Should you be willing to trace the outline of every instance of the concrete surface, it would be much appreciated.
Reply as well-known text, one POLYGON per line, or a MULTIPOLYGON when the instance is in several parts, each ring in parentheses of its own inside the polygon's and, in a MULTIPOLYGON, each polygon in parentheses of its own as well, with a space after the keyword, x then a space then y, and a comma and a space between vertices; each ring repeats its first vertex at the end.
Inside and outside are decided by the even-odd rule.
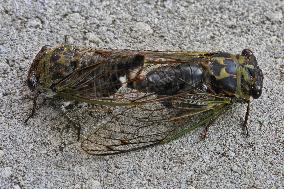
POLYGON ((218 0, 184 1, 120 1, 102 1, 80 0, 68 1, 44 0, 0 0, 0 177, 0 188, 161 188, 284 188, 284 82, 284 1, 278 0, 222 1, 218 0), (87 45, 96 47, 165 50, 216 51, 221 50, 239 54, 243 48, 251 48, 254 52, 265 75, 263 94, 261 98, 253 101, 249 120, 250 138, 244 138, 240 125, 245 111, 244 105, 236 105, 232 111, 218 119, 210 128, 208 139, 199 141, 200 129, 176 141, 169 144, 131 153, 108 157, 97 157, 88 155, 82 151, 78 143, 62 148, 60 137, 74 139, 75 133, 71 130, 62 134, 59 130, 68 123, 50 105, 44 104, 37 112, 36 116, 26 125, 22 123, 32 107, 32 101, 28 98, 31 94, 25 83, 28 69, 34 57, 41 47, 46 44, 56 45, 63 42, 64 35, 69 35, 74 44, 87 45))

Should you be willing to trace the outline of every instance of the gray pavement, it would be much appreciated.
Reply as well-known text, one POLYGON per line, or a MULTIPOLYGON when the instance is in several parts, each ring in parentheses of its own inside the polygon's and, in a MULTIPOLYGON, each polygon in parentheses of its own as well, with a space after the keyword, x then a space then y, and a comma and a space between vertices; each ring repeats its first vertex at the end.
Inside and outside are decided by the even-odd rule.
POLYGON ((29 0, 0 0, 0 188, 161 188, 284 188, 284 45, 284 1, 276 0, 222 1, 218 0, 184 1, 102 1, 80 0, 66 1, 44 0, 33 1, 29 0), (62 148, 61 137, 76 139, 75 132, 71 130, 63 133, 59 131, 69 123, 48 103, 41 106, 36 115, 27 125, 23 123, 32 106, 32 101, 27 97, 32 95, 25 84, 28 69, 34 57, 41 47, 46 44, 55 45, 63 42, 64 35, 68 35, 73 44, 107 48, 133 49, 172 50, 207 51, 226 51, 239 54, 243 48, 249 48, 253 50, 264 73, 264 89, 261 98, 253 101, 249 121, 249 130, 252 136, 245 138, 240 127, 245 111, 245 105, 237 105, 227 114, 221 117, 209 128, 209 137, 202 142, 199 138, 202 128, 174 142, 140 151, 108 157, 100 157, 90 156, 80 149, 79 142, 62 148))

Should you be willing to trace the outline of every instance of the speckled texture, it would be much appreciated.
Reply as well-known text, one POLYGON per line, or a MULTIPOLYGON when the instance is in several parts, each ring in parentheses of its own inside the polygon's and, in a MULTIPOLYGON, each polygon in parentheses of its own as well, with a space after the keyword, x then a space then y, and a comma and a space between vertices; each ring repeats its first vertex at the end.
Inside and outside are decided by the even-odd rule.
POLYGON ((221 1, 217 0, 209 1, 149 1, 91 1, 64 1, 46 0, 32 1, 2 0, 0 4, 0 142, 0 188, 166 188, 284 188, 284 86, 284 1, 279 0, 221 1), (238 105, 226 115, 222 116, 210 127, 208 138, 203 141, 198 138, 202 130, 200 129, 175 142, 141 151, 108 157, 97 157, 88 155, 81 150, 72 130, 63 133, 59 131, 68 123, 48 104, 43 104, 33 119, 27 124, 22 123, 31 108, 30 92, 25 84, 28 69, 35 55, 44 44, 55 45, 64 41, 64 35, 69 35, 71 43, 96 47, 165 50, 215 51, 221 50, 239 54, 243 48, 249 48, 254 51, 265 76, 263 94, 261 98, 253 101, 249 123, 251 136, 247 138, 242 134, 240 125, 245 111, 244 105, 238 105), (61 137, 74 139, 75 143, 62 148, 61 137))

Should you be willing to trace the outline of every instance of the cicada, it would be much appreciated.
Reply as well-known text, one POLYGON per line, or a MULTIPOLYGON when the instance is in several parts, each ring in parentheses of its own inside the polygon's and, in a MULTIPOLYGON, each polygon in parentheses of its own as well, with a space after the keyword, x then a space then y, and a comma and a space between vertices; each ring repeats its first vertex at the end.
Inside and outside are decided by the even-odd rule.
MULTIPOLYGON (((56 47, 44 46, 36 56, 28 72, 27 85, 36 95, 41 94, 62 99, 88 103, 98 112, 104 112, 102 119, 94 124, 94 129, 82 139, 82 148, 88 153, 98 155, 104 155, 120 153, 165 143, 178 138, 198 127, 207 126, 227 110, 234 102, 247 103, 249 111, 249 103, 252 98, 256 99, 261 96, 263 84, 263 74, 252 51, 245 49, 239 54, 232 54, 224 52, 153 51, 99 49, 69 45, 61 45, 56 47)), ((248 119, 248 110, 244 122, 248 119)), ((33 103, 36 104, 36 97, 33 103)))

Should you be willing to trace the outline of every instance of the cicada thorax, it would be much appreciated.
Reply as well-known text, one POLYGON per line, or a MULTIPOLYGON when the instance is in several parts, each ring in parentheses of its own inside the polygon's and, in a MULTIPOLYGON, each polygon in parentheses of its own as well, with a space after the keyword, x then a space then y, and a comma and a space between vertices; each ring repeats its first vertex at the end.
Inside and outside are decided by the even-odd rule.
POLYGON ((221 94, 229 96, 235 96, 237 91, 237 70, 239 66, 239 62, 243 62, 243 57, 241 56, 237 56, 226 53, 218 53, 210 59, 209 65, 210 85, 211 89, 217 94, 221 94))
POLYGON ((227 96, 234 97, 242 101, 249 101, 251 90, 252 82, 250 77, 248 74, 247 65, 249 68, 248 62, 249 64, 247 57, 240 55, 235 55, 227 53, 221 52, 211 57, 209 64, 210 86, 213 89, 214 93, 227 96))

